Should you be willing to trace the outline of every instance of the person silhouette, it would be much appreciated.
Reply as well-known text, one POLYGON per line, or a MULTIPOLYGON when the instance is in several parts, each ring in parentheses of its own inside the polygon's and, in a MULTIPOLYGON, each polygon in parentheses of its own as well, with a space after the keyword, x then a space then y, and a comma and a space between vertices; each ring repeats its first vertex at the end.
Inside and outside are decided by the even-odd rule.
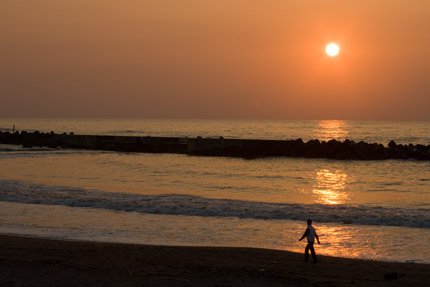
POLYGON ((304 254, 306 263, 308 260, 309 255, 309 251, 310 249, 312 256, 314 264, 315 263, 317 263, 317 257, 313 246, 315 238, 317 239, 318 244, 320 244, 319 238, 313 226, 312 225, 312 220, 308 218, 307 223, 308 227, 303 235, 299 240, 300 241, 307 237, 308 244, 307 245, 305 249, 305 254, 304 254))

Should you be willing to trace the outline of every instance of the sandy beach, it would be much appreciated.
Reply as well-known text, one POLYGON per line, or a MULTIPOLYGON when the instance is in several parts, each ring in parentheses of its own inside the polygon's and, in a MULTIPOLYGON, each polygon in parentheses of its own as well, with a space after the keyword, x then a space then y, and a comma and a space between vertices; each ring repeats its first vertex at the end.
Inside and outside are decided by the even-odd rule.
POLYGON ((114 243, 84 242, 68 241, 0 235, 0 286, 427 286, 430 279, 430 265, 425 264, 378 262, 319 256, 319 264, 303 262, 303 254, 274 250, 243 248, 187 247, 118 244, 114 243))

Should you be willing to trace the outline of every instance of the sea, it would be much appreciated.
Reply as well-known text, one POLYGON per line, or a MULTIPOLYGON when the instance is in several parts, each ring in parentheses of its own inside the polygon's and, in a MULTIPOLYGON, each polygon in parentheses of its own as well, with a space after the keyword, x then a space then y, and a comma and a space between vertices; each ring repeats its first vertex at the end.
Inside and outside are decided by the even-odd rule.
MULTIPOLYGON (((0 146, 0 233, 57 239, 163 245, 253 247, 303 252, 306 243, 298 240, 306 230, 306 219, 311 218, 322 243, 316 246, 316 254, 371 260, 403 262, 430 263, 430 162, 414 160, 384 160, 368 161, 275 157, 251 159, 164 154, 65 149, 61 148, 24 148, 19 145, 1 145, 0 146)), ((387 145, 392 139, 398 144, 419 144, 430 145, 430 121, 358 121, 324 120, 318 121, 155 119, 4 119, 0 120, 0 131, 33 131, 98 135, 198 137, 253 139, 289 139, 350 140, 387 145)))

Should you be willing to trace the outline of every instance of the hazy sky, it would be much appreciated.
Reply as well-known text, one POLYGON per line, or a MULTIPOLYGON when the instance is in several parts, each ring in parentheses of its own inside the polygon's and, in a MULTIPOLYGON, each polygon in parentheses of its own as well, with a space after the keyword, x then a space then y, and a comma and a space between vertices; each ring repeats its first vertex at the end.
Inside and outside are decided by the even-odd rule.
POLYGON ((358 1, 234 0, 202 1, 198 0, 0 0, 0 117, 124 117, 157 118, 335 119, 430 120, 430 0, 362 0, 358 1), (337 57, 328 57, 324 47, 331 42, 337 42, 341 50, 337 57))

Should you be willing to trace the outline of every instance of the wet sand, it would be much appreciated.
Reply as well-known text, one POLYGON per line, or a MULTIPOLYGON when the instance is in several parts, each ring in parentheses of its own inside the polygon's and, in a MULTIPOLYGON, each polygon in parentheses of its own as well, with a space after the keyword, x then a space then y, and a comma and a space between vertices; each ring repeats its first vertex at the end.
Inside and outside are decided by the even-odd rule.
POLYGON ((319 256, 319 264, 303 262, 302 254, 274 250, 243 248, 190 247, 140 245, 67 241, 0 235, 0 286, 216 286, 220 287, 235 286, 429 286, 430 278, 430 264, 424 264, 379 262, 319 256))

